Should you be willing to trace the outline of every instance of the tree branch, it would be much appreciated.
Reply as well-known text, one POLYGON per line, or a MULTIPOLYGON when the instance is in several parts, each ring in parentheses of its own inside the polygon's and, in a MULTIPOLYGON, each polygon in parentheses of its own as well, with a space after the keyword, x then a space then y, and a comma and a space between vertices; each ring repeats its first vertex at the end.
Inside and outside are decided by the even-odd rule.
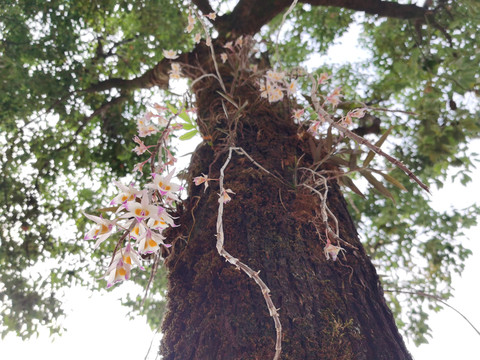
POLYGON ((197 6, 197 7, 202 13, 206 15, 210 13, 214 12, 208 0, 192 0, 192 3, 197 6))
POLYGON ((411 19, 422 18, 430 12, 425 8, 410 4, 401 4, 394 2, 378 0, 300 0, 300 2, 316 6, 330 6, 339 7, 352 10, 364 12, 368 14, 401 19, 411 19))
POLYGON ((110 108, 116 105, 120 104, 128 98, 125 96, 121 96, 116 98, 115 98, 110 101, 103 104, 90 115, 84 117, 79 126, 73 135, 71 140, 55 149, 56 152, 61 151, 65 149, 70 147, 75 141, 77 137, 80 133, 91 120, 96 116, 105 114, 110 108))
MULTIPOLYGON (((217 18, 214 24, 222 37, 228 34, 233 38, 243 35, 252 35, 258 32, 262 26, 266 24, 291 4, 292 0, 240 0, 232 12, 217 18)), ((405 5, 394 2, 378 0, 300 0, 299 2, 316 6, 333 6, 358 11, 362 11, 368 14, 401 19, 417 19, 422 18, 431 13, 428 9, 414 5, 405 5)), ((196 0, 195 3, 209 3, 205 0, 196 0)))
POLYGON ((104 81, 99 82, 82 91, 88 93, 105 91, 114 88, 121 90, 127 91, 150 88, 154 86, 164 89, 168 88, 169 78, 168 72, 171 65, 171 61, 167 59, 163 59, 152 68, 141 75, 132 79, 110 78, 104 81))
POLYGON ((262 26, 266 24, 291 4, 292 0, 264 0, 260 1, 256 0, 240 0, 232 12, 232 13, 221 16, 216 20, 214 25, 219 32, 221 37, 224 37, 230 33, 230 37, 235 38, 241 35, 253 35, 260 31, 262 26))

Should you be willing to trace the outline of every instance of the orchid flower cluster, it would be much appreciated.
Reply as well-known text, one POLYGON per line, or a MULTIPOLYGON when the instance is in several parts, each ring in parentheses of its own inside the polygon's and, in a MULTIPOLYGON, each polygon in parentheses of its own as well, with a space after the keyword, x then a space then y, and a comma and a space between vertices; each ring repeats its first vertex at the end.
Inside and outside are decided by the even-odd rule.
MULTIPOLYGON (((207 36, 206 41, 206 46, 211 46, 212 42, 211 38, 207 30, 207 28, 202 18, 200 18, 199 14, 195 12, 191 8, 188 15, 188 24, 185 30, 187 33, 191 33, 195 28, 196 23, 198 18, 207 36)), ((170 79, 178 80, 182 77, 181 66, 178 62, 171 62, 171 70, 169 71, 170 79)), ((163 54, 166 59, 174 60, 179 57, 175 50, 167 50, 163 50, 163 54)), ((196 32, 194 36, 194 41, 196 44, 200 43, 202 37, 200 32, 196 32)), ((213 22, 216 18, 216 13, 212 12, 204 16, 213 22)), ((226 58, 224 59, 225 55, 222 54, 222 61, 226 62, 226 58)))
MULTIPOLYGON (((316 112, 310 107, 294 109, 293 110, 292 118, 298 122, 302 122, 307 114, 311 114, 311 110, 314 112, 315 120, 307 119, 311 121, 308 132, 315 136, 320 133, 321 124, 327 123, 326 122, 322 115, 316 112)), ((324 101, 321 105, 324 109, 329 105, 334 111, 340 103, 343 96, 341 93, 341 87, 336 87, 334 90, 324 97, 324 101)), ((353 118, 362 118, 365 114, 367 110, 367 107, 361 107, 348 111, 346 115, 342 116, 339 123, 346 126, 353 124, 353 118)), ((331 78, 327 73, 321 73, 316 79, 319 86, 325 83, 331 78)), ((261 96, 266 97, 265 92, 261 92, 261 96)))
POLYGON ((297 80, 293 79, 289 81, 286 80, 285 72, 269 70, 265 76, 265 80, 261 81, 259 84, 262 98, 266 98, 271 103, 278 102, 284 98, 284 90, 287 95, 292 95, 296 93, 297 89, 297 80))
MULTIPOLYGON (((184 128, 186 124, 179 123, 175 124, 170 124, 173 117, 178 116, 182 116, 188 119, 188 112, 195 112, 195 109, 182 109, 181 113, 175 109, 162 106, 156 103, 153 106, 153 110, 145 113, 145 115, 137 120, 138 135, 133 138, 134 142, 138 145, 133 150, 138 156, 148 152, 151 156, 143 162, 136 164, 133 170, 143 173, 143 167, 147 162, 152 160, 153 155, 149 149, 152 148, 158 147, 158 144, 146 146, 140 137, 147 137, 158 133, 162 131, 160 142, 166 143, 172 131, 184 128), (167 112, 173 113, 169 116, 167 116, 167 112)), ((177 160, 170 151, 167 146, 163 146, 161 149, 166 160, 164 165, 160 171, 161 173, 166 165, 173 165, 177 160)))
POLYGON ((131 270, 134 265, 143 270, 141 259, 151 254, 161 257, 161 249, 172 246, 165 242, 164 229, 178 226, 166 209, 179 199, 177 194, 183 188, 172 181, 175 169, 162 176, 164 169, 169 165, 173 165, 176 161, 167 146, 170 132, 183 127, 182 123, 171 125, 171 120, 177 116, 185 118, 189 110, 183 109, 179 112, 170 105, 167 108, 154 103, 153 109, 137 120, 138 136, 132 138, 137 145, 133 150, 138 156, 147 153, 151 154, 148 159, 135 165, 134 170, 141 173, 144 166, 147 162, 151 162, 152 176, 151 181, 141 191, 132 184, 126 185, 117 181, 112 181, 119 191, 111 201, 109 210, 115 211, 112 219, 85 214, 87 218, 96 224, 85 236, 85 240, 96 240, 95 249, 117 231, 123 233, 117 243, 111 262, 106 271, 107 287, 111 287, 116 283, 130 278, 131 270), (161 132, 157 144, 147 146, 140 138, 146 137, 161 132), (155 160, 156 156, 164 162, 155 167, 155 160), (168 111, 173 113, 167 116, 168 111))
POLYGON ((166 228, 177 226, 172 217, 160 203, 169 204, 178 200, 176 193, 181 189, 180 185, 171 182, 175 170, 166 175, 152 174, 152 182, 148 184, 144 190, 139 190, 131 184, 127 186, 119 182, 113 181, 119 191, 118 195, 113 198, 110 204, 118 207, 112 220, 87 214, 85 216, 96 223, 96 226, 85 235, 86 240, 96 240, 95 249, 114 233, 114 229, 124 233, 116 247, 126 241, 127 243, 125 247, 115 251, 113 259, 106 272, 107 282, 107 288, 120 281, 129 279, 132 266, 136 264, 141 270, 145 270, 140 261, 141 257, 150 254, 159 254, 161 247, 167 248, 172 245, 164 243, 165 237, 162 233, 166 228))

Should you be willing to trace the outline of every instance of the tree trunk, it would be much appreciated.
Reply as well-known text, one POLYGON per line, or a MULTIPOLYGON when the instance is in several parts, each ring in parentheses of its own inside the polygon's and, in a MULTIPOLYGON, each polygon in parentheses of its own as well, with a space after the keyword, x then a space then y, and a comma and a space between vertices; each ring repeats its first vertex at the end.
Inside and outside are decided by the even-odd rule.
MULTIPOLYGON (((272 105, 259 97, 258 88, 247 71, 243 78, 223 77, 227 88, 236 87, 230 94, 237 104, 249 103, 241 112, 216 92, 221 90, 217 82, 210 77, 195 84, 199 122, 203 135, 213 141, 210 145, 206 142, 195 151, 189 171, 191 177, 205 174, 218 179, 219 170, 225 161, 230 146, 242 147, 253 159, 270 172, 284 180, 284 184, 259 168, 246 158, 235 154, 225 171, 225 188, 233 189, 232 201, 226 204, 223 218, 226 250, 257 272, 270 289, 273 302, 279 311, 282 328, 282 359, 411 359, 384 299, 378 276, 361 244, 339 187, 335 181, 328 181, 328 207, 338 220, 340 236, 346 243, 331 242, 345 248, 345 254, 339 254, 337 261, 327 260, 323 250, 326 244, 325 227, 321 217, 321 200, 301 184, 308 176, 298 168, 311 166, 313 162, 308 143, 308 134, 298 135, 298 125, 293 123, 288 101, 272 105)), ((220 257, 216 249, 216 224, 218 205, 218 182, 212 182, 206 191, 192 184, 189 188, 189 196, 179 214, 180 228, 175 228, 177 239, 166 265, 169 271, 168 308, 163 324, 164 336, 160 351, 166 360, 209 359, 273 359, 275 351, 275 327, 260 289, 253 280, 220 257)), ((328 220, 334 228, 333 216, 328 220)))

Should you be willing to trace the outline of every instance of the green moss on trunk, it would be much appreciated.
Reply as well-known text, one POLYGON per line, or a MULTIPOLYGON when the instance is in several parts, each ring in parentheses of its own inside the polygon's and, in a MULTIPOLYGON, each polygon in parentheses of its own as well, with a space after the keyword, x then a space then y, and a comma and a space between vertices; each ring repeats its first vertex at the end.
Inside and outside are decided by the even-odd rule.
MULTIPOLYGON (((205 173, 216 179, 221 166, 225 160, 227 145, 241 146, 261 165, 284 180, 283 184, 256 167, 246 158, 234 155, 225 173, 225 187, 234 190, 233 200, 224 207, 225 249, 256 271, 260 270, 260 276, 270 289, 273 302, 279 308, 283 330, 282 359, 411 359, 397 330, 391 313, 385 303, 376 273, 359 240, 338 185, 329 181, 328 205, 339 221, 340 236, 351 245, 338 261, 327 260, 323 251, 325 244, 324 229, 318 233, 319 199, 303 188, 294 186, 296 159, 302 158, 301 166, 311 166, 312 159, 308 152, 307 139, 298 136, 287 103, 270 106, 260 99, 255 84, 247 81, 234 92, 234 98, 241 104, 248 100, 249 104, 239 117, 234 108, 226 104, 232 118, 226 119, 216 84, 208 80, 197 84, 196 92, 202 133, 213 137, 213 145, 202 144, 195 152, 190 169, 190 177, 205 173), (237 116, 234 128, 228 121, 237 116)), ((208 191, 192 186, 179 221, 182 225, 176 232, 184 241, 176 241, 173 257, 168 262, 169 275, 168 308, 163 325, 164 337, 160 351, 166 360, 207 359, 272 359, 274 354, 275 329, 259 287, 250 278, 227 263, 219 256, 215 247, 216 221, 218 202, 218 184, 212 183, 208 191)))

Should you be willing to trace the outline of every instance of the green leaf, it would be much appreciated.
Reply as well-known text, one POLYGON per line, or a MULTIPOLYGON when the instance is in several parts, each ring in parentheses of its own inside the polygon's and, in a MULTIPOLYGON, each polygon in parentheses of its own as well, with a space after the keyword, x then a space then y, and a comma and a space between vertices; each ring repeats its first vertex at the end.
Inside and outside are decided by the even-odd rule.
POLYGON ((188 130, 195 129, 195 125, 188 123, 183 123, 182 126, 184 130, 188 130))
POLYGON ((173 113, 171 114, 177 114, 178 112, 179 111, 168 102, 166 102, 166 105, 168 109, 173 113))
POLYGON ((190 139, 198 133, 198 129, 197 131, 196 129, 186 133, 179 137, 180 140, 188 140, 190 139))
POLYGON ((333 143, 332 127, 331 123, 327 131, 326 142, 326 149, 325 149, 328 153, 331 150, 333 143))
POLYGON ((186 111, 185 108, 177 115, 180 117, 180 118, 188 123, 192 124, 192 121, 186 111))
POLYGON ((228 101, 238 109, 239 109, 239 105, 229 96, 219 91, 216 92, 228 101))

